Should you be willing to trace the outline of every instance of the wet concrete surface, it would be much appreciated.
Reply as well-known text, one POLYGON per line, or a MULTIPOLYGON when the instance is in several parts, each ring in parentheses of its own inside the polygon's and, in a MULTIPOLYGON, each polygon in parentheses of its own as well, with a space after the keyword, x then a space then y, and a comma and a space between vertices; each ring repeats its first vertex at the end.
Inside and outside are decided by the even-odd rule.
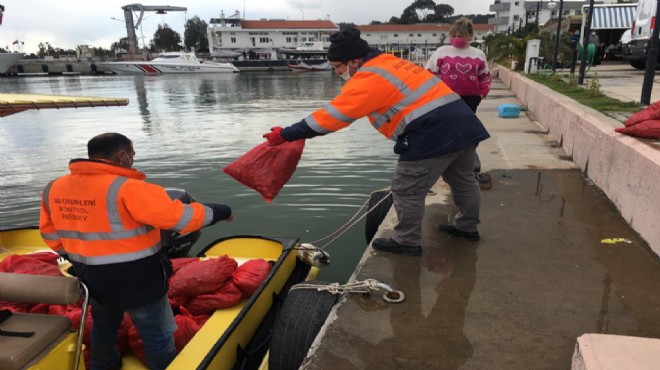
POLYGON ((352 295, 338 313, 342 317, 329 330, 316 354, 324 359, 308 368, 318 369, 569 369, 576 338, 585 333, 603 333, 660 338, 660 296, 658 292, 660 265, 644 244, 624 222, 609 201, 576 170, 530 170, 493 170, 494 188, 483 192, 481 241, 471 242, 441 233, 436 226, 455 212, 453 205, 436 203, 428 207, 424 222, 424 254, 419 258, 376 253, 357 275, 357 279, 375 278, 389 283, 406 294, 405 302, 398 304, 387 304, 376 294, 368 298, 352 295), (626 238, 632 243, 602 244, 601 239, 626 238))
MULTIPOLYGON (((349 295, 337 306, 312 354, 302 365, 307 369, 569 369, 576 339, 586 332, 660 338, 660 261, 621 217, 616 208, 572 163, 557 144, 524 115, 517 119, 506 120, 496 117, 497 104, 516 101, 503 91, 482 102, 478 113, 493 136, 478 148, 485 169, 493 176, 493 188, 482 191, 481 241, 472 242, 442 233, 436 227, 456 213, 446 185, 440 181, 434 188, 436 194, 428 197, 423 229, 423 254, 419 258, 367 250, 352 280, 375 278, 385 282, 406 295, 405 301, 398 304, 385 303, 377 293, 369 297, 349 295), (606 238, 623 238, 630 241, 613 244, 601 243, 606 238)), ((393 210, 382 227, 380 236, 391 236, 393 210)))

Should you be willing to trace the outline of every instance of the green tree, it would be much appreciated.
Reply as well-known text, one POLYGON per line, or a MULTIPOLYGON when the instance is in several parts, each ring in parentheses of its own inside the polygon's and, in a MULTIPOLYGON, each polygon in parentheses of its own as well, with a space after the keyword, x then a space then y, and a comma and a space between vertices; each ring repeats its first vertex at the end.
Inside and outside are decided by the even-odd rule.
POLYGON ((185 25, 184 36, 184 44, 187 49, 194 48, 195 51, 202 52, 209 52, 209 44, 207 32, 207 23, 199 18, 198 16, 194 16, 187 21, 185 25))
POLYGON ((436 22, 447 22, 448 24, 448 18, 452 16, 454 13, 454 8, 449 5, 445 4, 438 4, 435 8, 435 16, 434 18, 436 22))
POLYGON ((450 5, 444 4, 437 4, 432 0, 416 0, 411 4, 405 8, 400 18, 393 17, 390 19, 390 23, 406 24, 425 23, 434 23, 445 22, 446 18, 450 16, 454 13, 454 9, 450 5))
POLYGON ((110 47, 110 50, 115 54, 119 53, 120 52, 126 52, 128 49, 128 39, 128 37, 120 38, 121 39, 117 42, 113 42, 110 47))
POLYGON ((54 53, 54 49, 49 42, 40 42, 38 45, 39 52, 38 53, 39 57, 42 58, 47 55, 53 55, 54 53))
POLYGON ((357 26, 353 23, 347 23, 341 22, 337 24, 340 29, 340 30, 344 30, 344 29, 349 27, 353 27, 357 26))
POLYGON ((164 51, 180 51, 181 36, 175 31, 170 28, 167 24, 161 25, 159 23, 158 27, 150 44, 151 48, 154 49, 164 51))

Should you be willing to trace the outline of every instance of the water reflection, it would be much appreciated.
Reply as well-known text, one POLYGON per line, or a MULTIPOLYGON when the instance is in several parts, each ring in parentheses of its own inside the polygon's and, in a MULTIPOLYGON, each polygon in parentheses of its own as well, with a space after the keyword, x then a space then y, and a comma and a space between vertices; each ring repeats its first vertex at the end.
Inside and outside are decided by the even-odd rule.
MULTIPOLYGON (((193 251, 199 250, 207 243, 221 236, 240 234, 255 234, 281 236, 299 236, 303 241, 315 240, 332 233, 349 219, 368 198, 370 193, 388 185, 396 158, 389 142, 381 136, 365 121, 358 121, 342 132, 308 141, 302 158, 294 175, 272 204, 266 204, 256 192, 238 183, 223 173, 222 168, 263 141, 261 135, 273 126, 296 123, 337 94, 344 82, 330 74, 294 74, 283 72, 248 73, 189 76, 92 76, 9 78, 1 80, 0 92, 13 92, 101 96, 129 98, 128 107, 90 109, 50 110, 26 112, 0 120, 0 136, 6 139, 0 149, 2 164, 2 190, 0 222, 4 224, 35 224, 38 217, 39 195, 47 181, 67 173, 69 159, 86 157, 86 143, 92 136, 109 131, 121 132, 133 140, 136 151, 135 167, 146 174, 149 181, 165 186, 185 188, 200 201, 229 203, 237 216, 233 223, 225 223, 206 229, 193 251)), ((361 222, 328 248, 335 262, 321 274, 325 279, 345 281, 366 246, 361 222)))

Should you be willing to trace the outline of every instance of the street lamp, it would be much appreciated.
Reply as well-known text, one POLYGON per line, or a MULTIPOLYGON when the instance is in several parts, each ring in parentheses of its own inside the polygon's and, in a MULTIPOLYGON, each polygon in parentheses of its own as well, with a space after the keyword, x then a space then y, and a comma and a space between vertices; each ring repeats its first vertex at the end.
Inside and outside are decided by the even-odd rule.
MULTIPOLYGON (((559 0, 559 8, 557 28, 556 35, 556 42, 554 51, 552 67, 553 73, 557 72, 556 71, 557 60, 560 40, 561 30, 561 25, 563 9, 563 0, 559 0)), ((556 6, 556 1, 552 0, 548 5, 549 9, 554 9, 556 6)))

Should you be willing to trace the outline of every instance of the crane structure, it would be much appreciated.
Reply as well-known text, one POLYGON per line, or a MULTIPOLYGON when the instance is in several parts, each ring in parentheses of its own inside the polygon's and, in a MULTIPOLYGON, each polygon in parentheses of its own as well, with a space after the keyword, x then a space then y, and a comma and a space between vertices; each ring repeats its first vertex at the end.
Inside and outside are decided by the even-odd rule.
POLYGON ((186 7, 171 6, 167 5, 162 6, 154 5, 130 4, 121 7, 124 12, 125 24, 126 25, 129 54, 132 55, 136 54, 138 42, 137 39, 136 31, 142 20, 145 11, 152 11, 157 13, 155 14, 165 14, 169 11, 187 11, 186 7), (137 18, 137 22, 134 22, 133 13, 139 10, 139 14, 137 18))

